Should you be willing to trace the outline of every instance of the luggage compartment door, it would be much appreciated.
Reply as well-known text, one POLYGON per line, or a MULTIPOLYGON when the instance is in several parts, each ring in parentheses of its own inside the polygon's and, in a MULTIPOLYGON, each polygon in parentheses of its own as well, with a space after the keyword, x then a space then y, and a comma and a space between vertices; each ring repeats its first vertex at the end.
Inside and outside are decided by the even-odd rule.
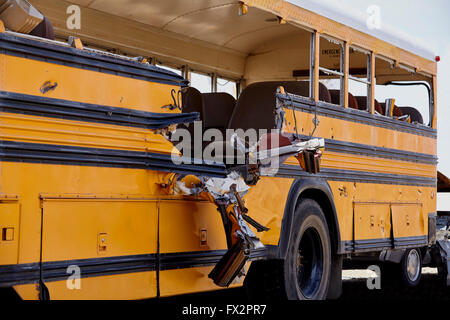
POLYGON ((43 224, 42 247, 43 273, 44 281, 50 292, 51 299, 138 299, 153 297, 157 294, 156 266, 157 248, 158 207, 156 201, 150 200, 120 198, 112 199, 78 199, 43 199, 43 224), (72 289, 67 287, 66 283, 71 271, 75 270, 78 266, 81 273, 80 289, 72 289))
POLYGON ((18 263, 18 255, 20 216, 20 207, 19 203, 15 202, 7 202, 1 203, 0 201, 0 265, 9 265, 18 263))
POLYGON ((422 212, 422 204, 392 204, 391 206, 393 230, 394 244, 395 248, 411 246, 414 247, 427 246, 427 229, 425 224, 427 223, 424 218, 422 212))

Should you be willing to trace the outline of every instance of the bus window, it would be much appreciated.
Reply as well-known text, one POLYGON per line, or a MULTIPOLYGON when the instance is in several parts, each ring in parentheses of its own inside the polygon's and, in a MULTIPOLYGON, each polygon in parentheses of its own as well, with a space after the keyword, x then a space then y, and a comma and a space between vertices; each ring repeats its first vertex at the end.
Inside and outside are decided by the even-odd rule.
POLYGON ((201 73, 193 72, 191 72, 190 75, 191 87, 193 87, 197 89, 202 93, 208 93, 212 92, 212 77, 209 75, 201 73))
POLYGON ((418 74, 412 69, 400 65, 396 67, 393 61, 383 58, 377 57, 375 61, 375 76, 376 80, 375 97, 380 103, 382 110, 382 115, 401 120, 417 124, 430 125, 431 111, 430 100, 432 84, 432 79, 424 75, 418 74), (392 107, 385 108, 389 103, 388 99, 392 99, 392 107))
MULTIPOLYGON (((321 35, 320 42, 319 77, 319 81, 327 87, 330 93, 331 103, 338 105, 344 106, 344 97, 340 95, 344 90, 343 86, 344 84, 344 80, 343 43, 337 40, 332 39, 327 36, 321 35)), ((327 98, 320 94, 318 99, 325 102, 327 98)))
POLYGON ((234 81, 221 78, 217 78, 216 82, 217 84, 217 92, 223 92, 227 93, 231 95, 236 99, 237 97, 237 83, 234 81))
POLYGON ((370 75, 368 69, 370 58, 370 54, 364 50, 354 47, 350 47, 349 54, 349 81, 348 85, 349 91, 355 98, 357 102, 358 109, 365 111, 370 111, 370 75))

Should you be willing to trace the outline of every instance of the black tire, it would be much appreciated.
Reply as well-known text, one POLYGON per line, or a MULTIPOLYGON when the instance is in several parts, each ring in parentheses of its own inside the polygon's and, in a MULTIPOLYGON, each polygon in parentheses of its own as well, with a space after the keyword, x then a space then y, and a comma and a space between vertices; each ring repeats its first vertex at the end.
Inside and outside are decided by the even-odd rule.
POLYGON ((249 298, 272 300, 276 299, 301 300, 325 300, 327 296, 331 271, 331 245, 327 223, 321 208, 315 201, 303 198, 297 207, 292 227, 286 259, 282 260, 260 261, 253 262, 249 271, 245 284, 249 298))
POLYGON ((382 266, 381 275, 382 282, 389 287, 394 286, 411 287, 415 287, 419 285, 421 279, 422 273, 422 257, 421 250, 413 248, 414 249, 407 249, 402 257, 401 262, 397 264, 393 263, 386 263, 382 266), (418 265, 414 268, 411 268, 411 264, 408 272, 408 259, 411 259, 411 257, 416 257, 418 265), (412 269, 417 269, 413 272, 412 269))
POLYGON ((417 249, 408 249, 405 253, 400 264, 401 270, 401 276, 402 282, 405 286, 410 287, 416 287, 420 283, 422 272, 422 257, 421 250, 417 249), (410 265, 408 270, 408 259, 417 259, 418 266, 416 271, 409 271, 412 269, 410 265))

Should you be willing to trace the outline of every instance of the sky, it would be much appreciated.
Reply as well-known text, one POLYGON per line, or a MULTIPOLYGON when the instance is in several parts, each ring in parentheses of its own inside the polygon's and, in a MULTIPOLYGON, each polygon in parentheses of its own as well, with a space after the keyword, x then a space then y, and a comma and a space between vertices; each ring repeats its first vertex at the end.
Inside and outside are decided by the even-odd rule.
MULTIPOLYGON (((450 58, 450 19, 447 17, 450 12, 450 1, 446 0, 432 0, 428 1, 418 0, 339 0, 339 5, 346 6, 361 11, 368 15, 367 10, 370 6, 375 5, 380 8, 381 28, 383 28, 383 23, 405 32, 421 41, 426 43, 431 50, 441 57, 441 61, 438 64, 438 87, 437 91, 438 127, 438 155, 439 159, 438 170, 450 177, 450 58)), ((450 194, 446 195, 438 195, 438 210, 445 210, 450 211, 450 194)))

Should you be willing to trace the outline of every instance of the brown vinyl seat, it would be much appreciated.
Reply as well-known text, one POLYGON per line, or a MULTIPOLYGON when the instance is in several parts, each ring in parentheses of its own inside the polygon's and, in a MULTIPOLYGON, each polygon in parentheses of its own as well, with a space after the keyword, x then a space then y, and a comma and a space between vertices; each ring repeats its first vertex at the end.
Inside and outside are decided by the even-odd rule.
MULTIPOLYGON (((394 117, 400 117, 404 115, 402 111, 398 106, 394 105, 393 114, 394 117)), ((380 114, 385 115, 386 111, 386 103, 381 103, 382 113, 380 114)))
POLYGON ((403 115, 409 115, 412 123, 414 123, 415 122, 420 124, 424 124, 424 121, 422 116, 420 112, 416 109, 412 107, 400 107, 398 108, 402 111, 403 115))
MULTIPOLYGON (((329 90, 330 96, 331 96, 331 100, 333 104, 340 105, 340 90, 329 90)), ((355 97, 349 92, 348 95, 348 107, 354 109, 358 109, 358 103, 355 97)))
POLYGON ((214 128, 218 129, 224 134, 229 122, 236 104, 236 99, 228 93, 202 93, 203 115, 203 126, 204 130, 214 128))
MULTIPOLYGON (((355 96, 355 100, 356 99, 358 104, 359 110, 367 110, 367 97, 365 96, 355 96)), ((380 114, 384 114, 384 111, 380 103, 375 99, 374 100, 375 111, 379 113, 380 114)))
MULTIPOLYGON (((202 95, 198 89, 191 87, 185 87, 181 89, 182 95, 182 113, 190 113, 195 112, 199 113, 199 120, 201 121, 203 118, 203 104, 202 95)), ((193 123, 187 123, 185 124, 179 124, 178 127, 180 129, 184 129, 188 131, 190 135, 191 139, 191 150, 194 150, 194 139, 196 138, 194 135, 194 127, 193 123)), ((184 149, 183 153, 186 151, 184 149)))
POLYGON ((55 39, 54 29, 52 24, 45 16, 43 20, 43 21, 36 26, 29 34, 35 36, 44 38, 52 40, 56 40, 55 39))
MULTIPOLYGON (((309 96, 309 82, 305 81, 273 81, 269 82, 263 82, 253 83, 243 90, 238 100, 227 128, 236 130, 239 129, 247 130, 251 128, 258 130, 261 129, 266 129, 268 130, 276 128, 275 117, 274 113, 276 105, 276 100, 275 95, 278 87, 283 86, 286 92, 307 97, 309 96)), ((327 87, 320 82, 319 89, 319 97, 321 101, 331 103, 331 97, 327 87)))
POLYGON ((200 119, 203 119, 203 102, 202 95, 199 90, 193 87, 186 87, 182 89, 182 112, 185 113, 198 112, 200 115, 200 119))

